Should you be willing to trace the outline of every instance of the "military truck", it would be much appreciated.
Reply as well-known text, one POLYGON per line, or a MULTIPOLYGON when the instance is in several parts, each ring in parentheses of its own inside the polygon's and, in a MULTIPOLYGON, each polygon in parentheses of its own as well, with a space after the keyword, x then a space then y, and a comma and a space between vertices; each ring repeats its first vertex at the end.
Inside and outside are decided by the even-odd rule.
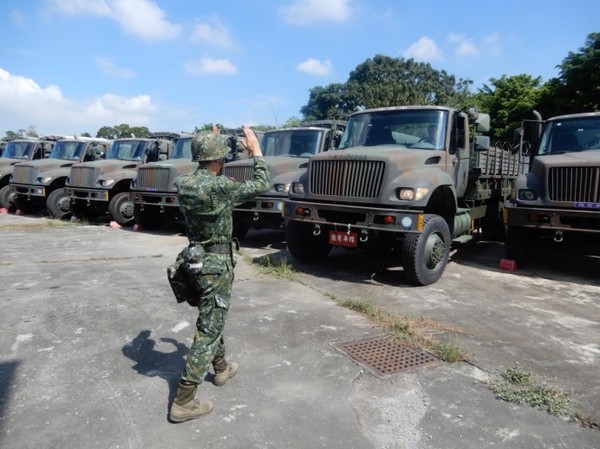
MULTIPOLYGON (((155 162, 140 165, 137 170, 137 177, 132 181, 130 199, 134 206, 134 221, 144 229, 149 230, 159 229, 166 222, 183 219, 179 206, 177 195, 176 181, 182 176, 193 173, 198 167, 198 162, 192 162, 191 148, 192 134, 184 135, 176 141, 171 158, 165 161, 155 162)), ((239 146, 235 130, 226 130, 226 133, 221 135, 224 141, 230 148, 230 152, 226 158, 231 161, 237 160, 244 156, 244 148, 239 146)), ((258 137, 262 134, 257 132, 258 137)))
POLYGON ((176 133, 153 133, 143 138, 123 138, 113 140, 108 155, 106 159, 80 163, 73 165, 65 184, 65 191, 70 200, 70 209, 73 216, 78 219, 87 220, 93 219, 104 213, 108 212, 113 220, 122 226, 132 225, 134 220, 133 205, 129 199, 131 181, 135 178, 137 167, 143 163, 167 159, 171 155, 174 141, 180 136, 176 133))
POLYGON ((71 166, 76 163, 103 159, 110 148, 110 141, 106 139, 85 137, 64 137, 56 142, 48 158, 15 164, 13 173, 10 183, 12 192, 16 197, 17 208, 26 213, 34 213, 47 209, 52 217, 61 219, 70 215, 70 200, 63 189, 66 180, 69 175, 71 166))
POLYGON ((530 171, 517 178, 504 210, 504 218, 506 226, 506 258, 515 261, 518 267, 525 267, 532 251, 539 245, 558 245, 582 254, 600 255, 600 112, 572 114, 554 117, 544 121, 539 113, 535 112, 536 120, 526 121, 519 134, 522 154, 530 159, 530 171))
POLYGON ((523 171, 523 165, 512 151, 490 146, 490 137, 474 134, 489 132, 489 116, 472 109, 465 112, 442 106, 402 106, 362 110, 352 114, 337 150, 315 155, 309 159, 307 171, 292 182, 284 208, 288 249, 297 260, 313 263, 325 258, 333 247, 364 248, 397 256, 403 267, 405 278, 410 284, 425 285, 434 283, 441 277, 448 262, 452 242, 467 242, 480 232, 502 228, 501 210, 516 176, 523 171))
POLYGON ((171 158, 165 161, 155 162, 139 165, 136 176, 132 181, 130 191, 130 200, 133 204, 134 218, 135 223, 147 230, 159 229, 165 222, 182 218, 177 197, 176 181, 179 177, 193 172, 198 166, 198 162, 192 162, 191 145, 193 135, 179 137, 175 143, 171 158))
POLYGON ((45 158, 49 156, 56 141, 60 137, 54 136, 45 136, 40 138, 16 139, 7 143, 5 148, 0 157, 0 206, 14 212, 16 209, 16 196, 12 193, 10 185, 10 179, 12 175, 15 164, 25 161, 31 161, 45 158))
MULTIPOLYGON (((242 238, 251 228, 257 229, 270 228, 282 228, 284 221, 282 215, 282 209, 283 201, 287 196, 290 180, 296 174, 305 170, 309 157, 334 148, 337 144, 346 125, 343 121, 324 120, 304 123, 297 127, 285 128, 265 132, 261 141, 261 148, 271 176, 271 187, 269 191, 235 208, 233 212, 233 235, 238 238, 242 238)), ((253 161, 247 159, 226 163, 224 170, 225 175, 240 181, 252 179, 253 161)))

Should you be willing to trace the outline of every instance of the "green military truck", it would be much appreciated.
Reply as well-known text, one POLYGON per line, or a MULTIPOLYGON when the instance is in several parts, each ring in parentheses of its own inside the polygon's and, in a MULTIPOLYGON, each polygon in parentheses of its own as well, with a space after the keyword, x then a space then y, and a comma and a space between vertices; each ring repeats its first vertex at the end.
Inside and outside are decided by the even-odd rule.
POLYGON ((483 133, 489 131, 489 115, 472 110, 465 112, 442 106, 401 106, 356 111, 350 118, 337 150, 315 155, 308 160, 308 170, 292 182, 284 210, 287 244, 292 255, 300 261, 312 262, 324 259, 334 246, 348 248, 365 248, 398 255, 408 282, 417 285, 426 285, 436 282, 442 275, 447 263, 452 242, 467 242, 476 232, 503 228, 501 211, 515 177, 524 170, 517 153, 498 147, 490 147, 490 137, 472 134, 471 128, 483 133))
POLYGON ((26 161, 31 161, 43 159, 49 156, 56 141, 60 137, 52 136, 46 136, 41 138, 17 139, 13 140, 7 143, 0 157, 0 206, 14 212, 16 209, 16 195, 11 191, 10 181, 14 168, 15 164, 26 161))
POLYGON ((88 220, 93 219, 104 213, 108 212, 113 220, 123 227, 134 223, 133 205, 129 200, 131 182, 136 177, 136 170, 139 165, 148 162, 164 160, 171 156, 174 140, 180 137, 178 133, 153 133, 144 138, 123 138, 113 140, 108 155, 106 159, 74 164, 71 168, 70 173, 64 188, 67 195, 70 199, 70 207, 72 215, 78 219, 88 220))
POLYGON ((62 219, 70 214, 70 200, 63 188, 72 166, 76 163, 103 159, 110 149, 110 141, 106 139, 85 137, 64 137, 57 141, 48 157, 44 159, 22 162, 15 164, 12 177, 10 183, 12 192, 16 197, 17 208, 26 213, 35 213, 46 209, 52 217, 62 219))
POLYGON ((179 137, 175 143, 171 158, 165 161, 154 162, 143 164, 138 167, 136 176, 131 183, 130 199, 134 207, 134 221, 144 229, 149 230, 158 229, 166 222, 182 218, 178 203, 176 182, 179 177, 193 172, 198 166, 198 162, 192 162, 191 145, 193 135, 187 135, 179 137))
POLYGON ((535 245, 553 242, 582 254, 600 255, 600 112, 556 116, 544 122, 538 112, 534 121, 525 121, 521 134, 521 147, 523 155, 530 158, 530 171, 517 178, 504 210, 504 218, 507 232, 505 246, 506 258, 514 260, 519 267, 525 266, 535 245))
MULTIPOLYGON (((235 208, 233 212, 233 233, 235 237, 242 238, 251 228, 258 229, 268 228, 280 229, 284 223, 282 215, 283 202, 287 196, 291 179, 296 174, 305 170, 310 156, 333 149, 337 145, 347 122, 326 120, 303 123, 297 127, 279 129, 264 132, 261 142, 261 148, 271 176, 271 187, 269 191, 235 208)), ((225 175, 240 181, 248 180, 252 178, 253 161, 247 159, 226 163, 224 170, 225 175)))

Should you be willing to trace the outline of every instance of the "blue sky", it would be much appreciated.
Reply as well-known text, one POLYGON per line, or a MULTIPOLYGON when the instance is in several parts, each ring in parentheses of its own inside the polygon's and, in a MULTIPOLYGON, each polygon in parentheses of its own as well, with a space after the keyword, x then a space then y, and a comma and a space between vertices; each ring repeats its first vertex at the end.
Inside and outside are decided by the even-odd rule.
POLYGON ((0 134, 33 126, 38 133, 70 134, 88 132, 94 136, 100 127, 126 123, 132 126, 146 126, 152 131, 188 131, 211 121, 233 127, 245 124, 283 125, 292 116, 301 117, 300 108, 307 103, 310 88, 346 81, 351 70, 379 53, 391 57, 412 57, 461 78, 473 80, 476 89, 491 78, 526 73, 546 80, 559 75, 556 66, 571 52, 583 47, 588 33, 600 31, 600 0, 504 0, 469 2, 382 0, 260 0, 249 1, 175 0, 1 0, 0 13, 0 134))

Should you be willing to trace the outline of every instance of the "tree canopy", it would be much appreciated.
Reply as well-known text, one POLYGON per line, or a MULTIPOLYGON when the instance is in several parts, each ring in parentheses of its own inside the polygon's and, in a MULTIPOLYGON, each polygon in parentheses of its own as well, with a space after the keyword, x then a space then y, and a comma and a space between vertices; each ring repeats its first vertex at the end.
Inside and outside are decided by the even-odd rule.
POLYGON ((311 89, 308 104, 300 109, 306 120, 319 119, 347 118, 357 106, 370 108, 414 104, 425 105, 468 106, 468 101, 471 96, 469 89, 471 81, 457 78, 443 70, 436 70, 430 64, 417 62, 413 59, 393 58, 377 54, 374 58, 368 59, 351 72, 346 83, 337 83, 311 89))
POLYGON ((150 131, 147 127, 131 127, 127 124, 121 124, 113 127, 105 126, 99 129, 95 137, 101 138, 112 139, 134 137, 144 137, 148 135, 150 131))

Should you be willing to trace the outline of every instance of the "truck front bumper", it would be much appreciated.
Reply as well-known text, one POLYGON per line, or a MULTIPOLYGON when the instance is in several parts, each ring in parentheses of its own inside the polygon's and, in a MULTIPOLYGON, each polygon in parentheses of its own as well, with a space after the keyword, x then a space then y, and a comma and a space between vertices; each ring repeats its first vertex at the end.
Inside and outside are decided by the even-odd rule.
POLYGON ((109 202, 109 190, 88 189, 65 187, 65 191, 68 197, 75 200, 89 201, 100 202, 109 202))
POLYGON ((11 183, 11 191, 19 195, 31 197, 46 197, 46 191, 47 193, 46 187, 42 185, 38 185, 18 184, 11 183))
POLYGON ((130 191, 130 201, 137 205, 145 207, 162 208, 179 208, 177 193, 163 192, 130 191))
POLYGON ((600 210, 580 209, 561 209, 545 208, 523 207, 517 206, 511 203, 507 203, 504 208, 503 212, 505 225, 515 227, 525 227, 551 231, 574 231, 581 232, 600 233, 600 210))
POLYGON ((292 200, 286 200, 284 207, 284 219, 322 225, 328 225, 335 229, 351 230, 349 229, 368 230, 401 233, 419 233, 423 230, 425 214, 421 210, 406 210, 372 207, 306 202, 299 202, 292 200))

